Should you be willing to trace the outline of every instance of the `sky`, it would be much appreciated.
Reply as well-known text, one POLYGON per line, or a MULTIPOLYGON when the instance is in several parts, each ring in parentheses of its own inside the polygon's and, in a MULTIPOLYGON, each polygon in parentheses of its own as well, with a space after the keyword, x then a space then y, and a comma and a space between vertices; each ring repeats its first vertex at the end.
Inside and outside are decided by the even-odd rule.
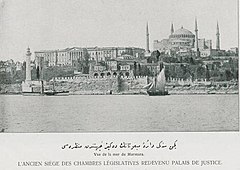
POLYGON ((214 48, 216 45, 216 26, 218 20, 220 31, 221 49, 227 49, 238 46, 238 4, 237 0, 0 0, 0 60, 12 59, 16 61, 24 61, 26 50, 29 45, 32 52, 39 50, 62 49, 70 47, 92 47, 129 46, 146 48, 146 23, 149 22, 150 44, 150 50, 152 50, 153 44, 153 40, 160 40, 169 37, 171 23, 173 23, 175 31, 182 26, 194 33, 194 21, 197 17, 199 38, 212 39, 214 48))

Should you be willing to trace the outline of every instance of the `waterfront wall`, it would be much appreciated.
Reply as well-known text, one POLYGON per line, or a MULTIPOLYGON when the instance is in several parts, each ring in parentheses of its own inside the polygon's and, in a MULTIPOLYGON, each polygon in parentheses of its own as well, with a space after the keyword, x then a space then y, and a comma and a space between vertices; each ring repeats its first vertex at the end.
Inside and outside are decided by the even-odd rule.
MULTIPOLYGON (((119 81, 117 77, 90 78, 88 77, 72 77, 66 78, 60 78, 56 79, 56 90, 67 90, 75 94, 108 94, 111 89, 115 93, 119 93, 119 81)), ((172 78, 168 79, 166 89, 172 94, 194 94, 217 93, 238 93, 238 82, 236 81, 214 82, 206 81, 206 79, 192 81, 191 79, 186 80, 180 79, 172 78)), ((139 76, 135 78, 131 77, 124 77, 122 76, 120 80, 121 90, 122 93, 137 93, 146 92, 146 89, 142 89, 147 83, 147 76, 139 76)))
POLYGON ((79 78, 61 78, 55 79, 55 89, 60 91, 61 90, 69 91, 75 94, 82 93, 101 93, 106 94, 110 92, 110 89, 113 93, 117 93, 126 91, 134 93, 138 93, 146 83, 146 77, 140 77, 136 79, 132 78, 123 77, 117 78, 118 77, 108 78, 90 78, 83 77, 79 78))
MULTIPOLYGON (((119 78, 117 77, 104 77, 100 78, 100 77, 96 78, 84 77, 67 77, 55 78, 55 83, 51 79, 45 86, 51 86, 55 85, 55 90, 60 91, 64 90, 66 91, 70 91, 71 94, 109 94, 110 90, 115 94, 122 93, 138 94, 146 91, 147 90, 142 88, 147 84, 147 77, 143 76, 139 76, 135 78, 131 77, 125 77, 127 76, 119 78), (118 87, 121 86, 121 88, 118 87)), ((166 89, 172 94, 196 94, 198 93, 203 94, 211 92, 212 93, 238 93, 238 81, 232 81, 212 82, 204 80, 197 80, 193 81, 189 79, 190 80, 176 79, 168 79, 166 89)), ((22 92, 22 88, 21 84, 0 84, 0 94, 17 94, 22 92)))
MULTIPOLYGON (((189 85, 187 86, 202 85, 206 85, 206 86, 210 85, 229 84, 236 84, 238 81, 239 80, 227 81, 216 82, 212 81, 208 81, 205 79, 197 79, 193 80, 190 78, 185 80, 181 78, 175 78, 169 77, 166 82, 167 82, 167 85, 174 86, 184 86, 189 85)), ((57 82, 69 82, 80 83, 86 81, 90 81, 88 82, 94 81, 98 81, 102 82, 112 80, 114 81, 118 78, 113 76, 109 77, 108 76, 100 77, 90 77, 88 76, 84 77, 80 77, 74 76, 72 77, 56 77, 55 80, 57 82)), ((121 80, 122 79, 125 81, 129 82, 133 81, 137 83, 142 85, 140 87, 147 85, 147 76, 139 76, 133 77, 121 76, 121 80)), ((53 79, 49 80, 52 81, 53 81, 53 79)), ((150 77, 149 79, 151 79, 150 77)))

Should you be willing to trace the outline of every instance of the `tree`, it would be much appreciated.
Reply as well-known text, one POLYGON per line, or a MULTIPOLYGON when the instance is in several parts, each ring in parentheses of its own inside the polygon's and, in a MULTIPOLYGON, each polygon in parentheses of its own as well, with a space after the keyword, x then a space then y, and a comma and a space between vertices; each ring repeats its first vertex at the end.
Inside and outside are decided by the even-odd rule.
POLYGON ((229 64, 230 68, 234 68, 234 66, 233 59, 231 58, 229 58, 229 64))
POLYGON ((190 60, 190 64, 194 65, 195 63, 193 57, 191 57, 190 60))
POLYGON ((238 81, 238 76, 239 72, 238 74, 238 68, 235 72, 235 77, 238 81))
POLYGON ((36 72, 36 76, 39 81, 40 77, 40 71, 39 73, 40 69, 39 71, 39 66, 37 66, 36 72))
POLYGON ((143 66, 142 65, 140 74, 143 76, 148 76, 149 72, 149 68, 148 70, 147 66, 143 66))
POLYGON ((139 62, 138 65, 138 75, 141 75, 141 66, 139 62))
POLYGON ((205 69, 201 66, 200 65, 197 69, 197 78, 205 78, 205 74, 204 76, 205 69))
POLYGON ((117 91, 120 92, 124 91, 124 82, 122 78, 121 79, 122 74, 119 74, 117 78, 117 84, 118 82, 117 86, 117 88, 118 86, 117 91))
POLYGON ((169 69, 165 69, 165 76, 167 80, 169 77, 171 77, 171 74, 169 69))
POLYGON ((149 57, 147 62, 149 63, 153 63, 154 62, 155 63, 159 61, 160 61, 160 55, 161 55, 159 51, 157 50, 152 52, 150 57, 149 57))
POLYGON ((207 64, 206 67, 206 78, 208 82, 210 79, 210 74, 207 64))
POLYGON ((155 53, 157 61, 157 62, 160 61, 160 53, 157 49, 156 51, 156 55, 155 53))
POLYGON ((229 70, 225 70, 225 74, 226 78, 227 81, 232 80, 233 76, 232 72, 229 70))
POLYGON ((136 79, 137 69, 137 62, 135 60, 134 63, 133 73, 136 79))
POLYGON ((68 66, 60 67, 52 66, 54 67, 49 67, 43 70, 43 79, 48 81, 52 79, 54 77, 72 77, 74 75, 74 71, 73 68, 68 66))
POLYGON ((181 55, 180 59, 180 63, 183 63, 183 59, 181 55))
POLYGON ((85 50, 84 48, 83 53, 83 60, 82 64, 83 62, 82 67, 82 73, 85 74, 89 74, 89 62, 90 56, 86 48, 85 50))

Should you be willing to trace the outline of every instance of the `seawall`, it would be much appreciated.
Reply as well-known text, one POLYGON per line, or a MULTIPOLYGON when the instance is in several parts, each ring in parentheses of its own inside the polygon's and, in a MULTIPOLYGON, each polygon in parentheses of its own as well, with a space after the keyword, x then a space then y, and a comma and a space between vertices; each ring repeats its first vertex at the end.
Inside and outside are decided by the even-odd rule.
MULTIPOLYGON (((55 91, 68 91, 72 94, 109 94, 111 90, 112 94, 146 94, 146 89, 142 88, 147 84, 147 78, 145 77, 129 78, 123 77, 119 79, 116 77, 111 78, 86 78, 70 79, 72 78, 57 79, 54 84, 53 81, 47 83, 49 87, 55 86, 55 91)), ((170 94, 238 94, 238 82, 217 82, 213 83, 209 82, 201 83, 195 83, 187 81, 185 83, 181 81, 180 83, 176 81, 168 82, 166 88, 170 94)), ((21 94, 22 91, 21 84, 0 84, 0 94, 21 94)))

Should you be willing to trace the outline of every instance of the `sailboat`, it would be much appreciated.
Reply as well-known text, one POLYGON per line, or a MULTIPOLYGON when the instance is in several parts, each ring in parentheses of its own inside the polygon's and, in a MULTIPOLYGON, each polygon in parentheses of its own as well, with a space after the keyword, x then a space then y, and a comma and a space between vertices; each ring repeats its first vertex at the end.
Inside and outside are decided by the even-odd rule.
POLYGON ((149 88, 148 88, 147 92, 149 96, 161 96, 168 95, 168 91, 165 90, 166 79, 165 78, 165 68, 163 68, 158 75, 153 78, 153 81, 149 84, 149 88))

